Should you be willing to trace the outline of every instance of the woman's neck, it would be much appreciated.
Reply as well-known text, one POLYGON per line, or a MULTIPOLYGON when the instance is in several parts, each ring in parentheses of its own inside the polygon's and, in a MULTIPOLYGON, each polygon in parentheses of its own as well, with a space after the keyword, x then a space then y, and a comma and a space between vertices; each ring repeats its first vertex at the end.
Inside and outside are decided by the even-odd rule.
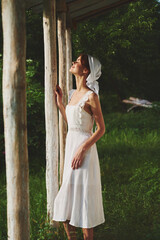
POLYGON ((86 90, 87 89, 86 82, 86 77, 82 76, 76 76, 76 88, 78 92, 82 92, 86 90))

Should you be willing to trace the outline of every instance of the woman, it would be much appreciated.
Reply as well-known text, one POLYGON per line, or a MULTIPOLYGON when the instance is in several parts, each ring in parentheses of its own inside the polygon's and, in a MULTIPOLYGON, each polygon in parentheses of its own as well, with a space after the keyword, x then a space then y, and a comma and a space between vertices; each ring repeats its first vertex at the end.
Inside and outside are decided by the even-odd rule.
POLYGON ((65 158, 63 178, 63 182, 54 202, 54 215, 53 220, 63 222, 68 239, 76 239, 75 227, 81 227, 83 232, 84 239, 93 240, 93 227, 97 226, 105 221, 104 216, 102 200, 101 185, 99 162, 96 144, 97 140, 105 133, 105 126, 100 104, 98 94, 99 89, 97 80, 101 74, 101 64, 97 59, 89 55, 81 54, 74 63, 73 61, 70 71, 76 77, 76 89, 72 89, 69 93, 69 100, 66 109, 62 102, 62 93, 61 89, 58 85, 55 91, 57 105, 59 108, 61 113, 68 125, 68 132, 66 137, 65 158), (95 120, 97 128, 93 134, 93 128, 94 120, 95 120))

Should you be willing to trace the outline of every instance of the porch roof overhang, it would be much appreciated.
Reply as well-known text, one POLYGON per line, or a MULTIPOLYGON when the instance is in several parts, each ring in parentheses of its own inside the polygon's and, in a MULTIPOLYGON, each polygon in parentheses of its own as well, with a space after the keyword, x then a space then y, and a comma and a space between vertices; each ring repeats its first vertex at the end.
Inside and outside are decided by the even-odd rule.
MULTIPOLYGON (((135 1, 136 0, 86 0, 65 0, 66 6, 64 10, 65 11, 67 11, 67 17, 69 18, 68 22, 70 22, 71 27, 84 20, 100 15, 104 14, 109 10, 122 5, 123 4, 135 1)), ((43 0, 26 0, 26 9, 32 9, 38 13, 43 11, 43 0)), ((58 0, 57 3, 61 2, 62 1, 58 0)), ((60 10, 60 11, 63 11, 62 7, 60 10)), ((57 11, 59 11, 59 10, 58 8, 57 11)))

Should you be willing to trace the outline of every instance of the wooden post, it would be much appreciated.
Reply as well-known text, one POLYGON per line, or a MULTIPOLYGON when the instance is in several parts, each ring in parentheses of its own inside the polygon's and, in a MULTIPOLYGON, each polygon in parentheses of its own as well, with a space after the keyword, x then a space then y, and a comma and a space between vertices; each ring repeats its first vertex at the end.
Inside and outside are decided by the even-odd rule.
MULTIPOLYGON (((59 84, 62 89, 63 95, 63 102, 66 107, 67 101, 67 96, 66 77, 66 9, 65 0, 60 0, 56 3, 58 3, 57 9, 58 15, 58 38, 59 58, 59 84)), ((67 125, 63 119, 62 115, 59 112, 59 125, 60 145, 60 183, 62 183, 63 170, 64 164, 65 142, 67 130, 67 125)))
POLYGON ((73 87, 72 79, 72 75, 69 71, 70 68, 72 64, 72 49, 71 34, 71 28, 69 27, 67 27, 66 32, 66 65, 67 71, 66 75, 67 85, 67 94, 69 93, 69 89, 70 91, 73 87))
POLYGON ((43 17, 44 41, 45 59, 45 117, 46 139, 46 177, 47 199, 47 214, 49 219, 52 220, 53 214, 54 200, 57 194, 58 190, 58 120, 57 109, 55 101, 54 92, 57 82, 57 65, 56 42, 56 0, 44 0, 43 2, 44 6, 43 17))
POLYGON ((8 235, 8 239, 17 240, 23 240, 21 239, 30 240, 29 213, 29 181, 28 160, 27 137, 26 101, 26 87, 25 74, 26 70, 25 66, 26 62, 26 42, 25 19, 25 0, 2 0, 2 10, 3 32, 3 41, 4 45, 3 52, 3 111, 4 123, 5 145, 6 163, 7 185, 7 213, 8 235))

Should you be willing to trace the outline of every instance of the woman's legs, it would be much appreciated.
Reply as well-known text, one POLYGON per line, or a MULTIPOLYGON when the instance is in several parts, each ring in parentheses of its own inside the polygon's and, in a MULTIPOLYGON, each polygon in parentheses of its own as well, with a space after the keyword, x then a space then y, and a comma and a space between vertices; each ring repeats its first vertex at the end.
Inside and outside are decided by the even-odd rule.
POLYGON ((68 219, 67 221, 63 223, 66 233, 67 234, 68 240, 76 240, 77 239, 76 236, 76 228, 75 227, 70 225, 68 219))
POLYGON ((93 240, 93 228, 84 228, 82 229, 83 233, 84 240, 93 240))
MULTIPOLYGON (((75 240, 77 239, 76 234, 76 228, 74 226, 70 225, 68 219, 67 221, 63 223, 68 239, 69 240, 75 240)), ((84 240, 93 240, 93 228, 82 228, 84 240)))

